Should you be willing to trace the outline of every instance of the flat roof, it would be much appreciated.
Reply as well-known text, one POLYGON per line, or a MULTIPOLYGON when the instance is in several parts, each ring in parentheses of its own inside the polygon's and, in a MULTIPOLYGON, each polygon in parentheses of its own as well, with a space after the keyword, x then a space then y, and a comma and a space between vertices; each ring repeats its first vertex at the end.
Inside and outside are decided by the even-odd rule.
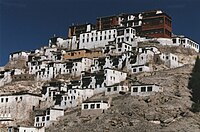
POLYGON ((0 95, 0 97, 5 96, 16 96, 25 95, 29 95, 33 96, 42 97, 42 95, 40 94, 26 93, 20 92, 16 92, 18 93, 5 94, 0 95))
POLYGON ((107 101, 101 100, 86 100, 88 101, 83 101, 83 103, 109 103, 107 101))

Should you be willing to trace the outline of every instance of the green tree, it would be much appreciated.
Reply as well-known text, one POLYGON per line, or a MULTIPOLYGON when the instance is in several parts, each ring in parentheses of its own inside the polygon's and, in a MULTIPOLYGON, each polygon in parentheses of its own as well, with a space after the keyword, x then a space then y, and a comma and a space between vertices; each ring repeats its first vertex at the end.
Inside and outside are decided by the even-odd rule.
POLYGON ((191 99, 193 102, 192 106, 191 111, 196 112, 200 112, 200 61, 199 56, 197 56, 195 64, 192 71, 191 77, 188 84, 188 87, 191 91, 192 96, 191 99))

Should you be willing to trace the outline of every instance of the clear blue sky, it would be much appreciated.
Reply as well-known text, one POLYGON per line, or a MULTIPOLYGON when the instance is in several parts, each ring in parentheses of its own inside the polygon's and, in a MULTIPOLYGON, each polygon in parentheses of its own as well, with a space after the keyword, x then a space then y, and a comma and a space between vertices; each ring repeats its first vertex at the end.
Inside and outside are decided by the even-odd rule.
POLYGON ((100 16, 104 16, 117 14, 122 13, 131 13, 143 11, 148 10, 160 9, 166 12, 172 17, 173 21, 173 33, 178 34, 183 34, 187 36, 200 43, 200 0, 0 0, 0 66, 5 65, 8 60, 9 54, 16 51, 24 50, 28 50, 35 49, 48 44, 48 39, 53 36, 53 34, 64 37, 67 37, 67 32, 68 26, 74 23, 78 23, 95 22, 96 18, 100 16))

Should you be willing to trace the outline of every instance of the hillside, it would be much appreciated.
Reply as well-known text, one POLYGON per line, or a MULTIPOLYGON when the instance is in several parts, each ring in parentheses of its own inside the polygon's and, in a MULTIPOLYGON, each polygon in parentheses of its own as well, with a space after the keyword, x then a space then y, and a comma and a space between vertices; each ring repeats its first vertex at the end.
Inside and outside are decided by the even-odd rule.
MULTIPOLYGON (((129 94, 123 95, 118 95, 112 96, 112 100, 111 107, 103 114, 99 116, 93 117, 84 117, 80 116, 80 109, 74 109, 63 117, 56 123, 47 129, 47 132, 52 132, 57 131, 61 132, 68 131, 99 131, 106 131, 108 132, 113 131, 117 132, 138 131, 149 131, 147 132, 158 131, 164 132, 171 131, 180 131, 195 132, 200 131, 199 124, 200 119, 198 114, 194 114, 189 111, 192 102, 190 100, 190 94, 187 86, 191 71, 193 67, 192 65, 188 65, 182 67, 165 71, 155 72, 149 76, 142 74, 138 75, 138 79, 145 83, 159 83, 163 89, 164 93, 159 93, 155 95, 147 97, 134 97, 129 94)), ((95 97, 96 98, 109 98, 102 94, 95 97)))

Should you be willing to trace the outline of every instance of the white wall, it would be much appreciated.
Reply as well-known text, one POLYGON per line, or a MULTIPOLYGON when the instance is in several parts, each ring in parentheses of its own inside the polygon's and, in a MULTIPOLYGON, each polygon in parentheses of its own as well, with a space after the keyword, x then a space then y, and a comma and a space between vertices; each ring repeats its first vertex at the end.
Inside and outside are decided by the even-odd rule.
POLYGON ((111 69, 107 69, 107 67, 104 72, 105 72, 106 80, 105 79, 106 86, 108 86, 112 85, 116 83, 120 83, 122 81, 126 80, 127 74, 127 73, 111 69))
POLYGON ((179 66, 178 60, 178 56, 175 55, 171 53, 163 53, 160 55, 160 59, 165 62, 163 63, 170 68, 175 68, 179 66))
POLYGON ((12 119, 24 121, 29 120, 30 112, 34 111, 33 110, 33 107, 38 107, 39 105, 39 100, 43 100, 42 99, 41 97, 27 94, 24 94, 20 95, 16 95, 0 96, 0 110, 1 114, 0 115, 10 114, 10 115, 12 119))
POLYGON ((134 85, 132 86, 131 87, 131 95, 134 96, 138 95, 141 96, 147 96, 155 94, 155 92, 162 92, 162 90, 159 86, 155 85, 134 85), (151 87, 151 90, 149 91, 148 92, 148 87, 151 87), (137 88, 137 91, 134 92, 133 89, 136 88, 137 88), (140 90, 143 88, 144 88, 144 91, 140 90))
POLYGON ((27 61, 28 59, 28 55, 31 53, 27 52, 21 51, 23 52, 19 52, 13 53, 9 55, 9 59, 10 61, 14 60, 23 59, 27 61))
POLYGON ((94 102, 86 103, 82 103, 82 107, 81 105, 82 110, 87 110, 87 109, 84 109, 84 105, 88 105, 88 109, 88 110, 91 109, 92 109, 91 106, 93 103, 95 105, 94 109, 108 109, 110 107, 109 104, 102 101, 98 101, 100 102, 94 102), (100 108, 97 108, 97 104, 100 104, 100 108))
POLYGON ((19 127, 19 132, 45 132, 45 128, 44 127, 40 128, 28 127, 19 127))
POLYGON ((94 94, 94 90, 92 89, 72 89, 68 90, 68 91, 67 95, 63 95, 62 97, 61 106, 59 106, 63 108, 67 108, 76 107, 78 105, 79 105, 85 100, 93 96, 94 94))
POLYGON ((88 33, 84 33, 80 34, 80 39, 79 43, 80 45, 80 49, 83 48, 91 49, 92 48, 104 47, 108 42, 109 41, 113 41, 116 36, 116 29, 111 29, 109 30, 105 30, 101 31, 93 30, 92 31, 88 33))
POLYGON ((143 72, 147 72, 151 71, 150 67, 143 65, 135 65, 137 66, 132 66, 130 70, 131 73, 136 73, 143 72))
POLYGON ((195 50, 197 52, 199 52, 199 44, 192 40, 186 37, 174 37, 173 39, 172 37, 173 44, 176 45, 181 45, 186 48, 191 48, 195 50))
POLYGON ((121 86, 122 85, 114 86, 116 85, 110 87, 106 87, 105 94, 106 95, 119 94, 120 91, 125 92, 127 92, 129 90, 128 86, 123 85, 121 86), (116 91, 115 89, 116 87, 116 91))
POLYGON ((60 109, 48 109, 43 112, 45 112, 44 115, 36 115, 35 117, 34 126, 37 127, 47 127, 53 122, 54 122, 58 120, 58 117, 64 116, 64 110, 60 109), (37 121, 37 118, 39 118, 39 121, 37 121), (51 112, 49 113, 49 115, 47 111, 51 112), (41 119, 44 118, 44 120, 41 119), (48 118, 50 119, 47 119, 48 118))

